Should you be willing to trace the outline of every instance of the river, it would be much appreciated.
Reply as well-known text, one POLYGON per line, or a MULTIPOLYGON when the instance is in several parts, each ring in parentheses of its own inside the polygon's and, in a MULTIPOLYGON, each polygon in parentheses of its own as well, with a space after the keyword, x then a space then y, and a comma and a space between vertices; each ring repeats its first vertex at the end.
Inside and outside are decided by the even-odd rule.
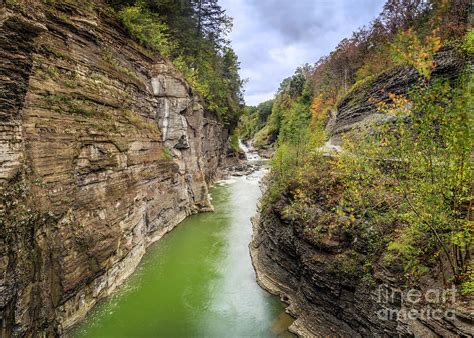
POLYGON ((293 337, 287 330, 293 319, 284 312, 284 306, 277 297, 268 294, 257 285, 248 250, 252 232, 250 217, 255 214, 257 201, 261 194, 259 184, 263 171, 261 170, 251 175, 219 182, 210 190, 216 212, 195 215, 188 218, 174 230, 150 248, 136 271, 119 291, 96 307, 88 316, 83 324, 72 333, 72 337, 293 337))

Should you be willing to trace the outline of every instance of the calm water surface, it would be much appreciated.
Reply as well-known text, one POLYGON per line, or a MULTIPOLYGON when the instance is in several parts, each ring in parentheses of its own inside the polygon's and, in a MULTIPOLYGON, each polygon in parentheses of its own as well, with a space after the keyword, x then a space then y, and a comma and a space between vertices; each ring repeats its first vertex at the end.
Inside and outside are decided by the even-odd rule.
POLYGON ((210 190, 216 212, 192 216, 150 248, 137 270, 120 291, 94 309, 83 324, 72 335, 76 337, 291 337, 287 329, 293 320, 284 313, 284 308, 277 297, 269 295, 257 285, 248 250, 252 232, 250 217, 254 215, 260 192, 258 181, 261 171, 248 177, 235 178, 218 184, 210 190))

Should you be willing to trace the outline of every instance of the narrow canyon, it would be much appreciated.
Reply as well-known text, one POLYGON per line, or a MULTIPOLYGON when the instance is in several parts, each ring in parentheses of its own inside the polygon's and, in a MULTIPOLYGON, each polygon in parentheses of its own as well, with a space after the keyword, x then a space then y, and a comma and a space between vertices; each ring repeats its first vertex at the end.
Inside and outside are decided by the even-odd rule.
MULTIPOLYGON (((289 13, 285 22, 275 23, 276 12, 315 6, 304 0, 296 6, 284 1, 269 2, 200 0, 171 1, 163 0, 0 0, 0 337, 389 337, 472 337, 474 333, 473 280, 472 131, 474 38, 472 5, 466 0, 400 0, 375 1, 382 10, 378 17, 340 42, 329 55, 302 65, 270 95, 245 95, 245 87, 253 89, 241 73, 271 82, 274 75, 243 69, 229 36, 233 24, 221 2, 232 8, 238 34, 230 35, 240 52, 251 37, 267 37, 264 32, 243 33, 245 26, 255 27, 243 13, 250 8, 264 8, 261 23, 283 34, 310 36, 315 24, 300 20, 310 28, 300 35, 289 13), (269 99, 256 105, 246 104, 245 98, 265 97, 269 99)), ((307 54, 292 45, 283 51, 246 49, 255 63, 266 56, 270 63, 284 55, 290 65, 307 54)), ((318 2, 317 12, 327 5, 318 2)), ((361 0, 361 8, 371 7, 361 0)))

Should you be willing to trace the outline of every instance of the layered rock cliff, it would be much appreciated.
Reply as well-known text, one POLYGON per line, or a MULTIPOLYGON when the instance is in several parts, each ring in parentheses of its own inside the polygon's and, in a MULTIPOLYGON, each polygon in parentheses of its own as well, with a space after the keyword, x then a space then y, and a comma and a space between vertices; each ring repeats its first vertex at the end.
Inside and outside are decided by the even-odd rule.
MULTIPOLYGON (((378 76, 371 77, 359 85, 354 87, 337 106, 336 110, 332 114, 329 119, 327 126, 327 131, 332 144, 340 144, 342 135, 347 132, 356 131, 365 125, 386 120, 388 117, 378 111, 375 104, 382 102, 390 102, 389 94, 406 95, 409 89, 419 81, 420 76, 417 70, 409 66, 398 66, 378 76)), ((463 68, 465 62, 463 58, 456 49, 450 48, 444 48, 435 54, 434 60, 436 67, 431 75, 435 78, 455 79, 459 73, 463 68)))
MULTIPOLYGON (((365 267, 367 238, 361 233, 346 233, 344 229, 347 219, 336 212, 332 202, 337 199, 339 185, 327 177, 331 167, 323 161, 318 169, 322 173, 311 181, 311 189, 315 196, 314 203, 304 212, 309 220, 307 224, 300 224, 286 212, 288 206, 292 204, 291 192, 282 194, 271 204, 266 203, 254 219, 254 234, 250 249, 259 284, 289 304, 288 311, 297 318, 290 330, 304 337, 322 336, 363 337, 375 336, 466 337, 474 335, 474 320, 472 304, 453 290, 445 291, 443 300, 426 301, 426 295, 445 288, 444 273, 437 267, 433 268, 429 277, 422 278, 411 294, 422 295, 423 300, 412 302, 406 298, 410 291, 404 283, 404 271, 400 263, 385 263, 383 254, 365 267), (317 239, 309 233, 309 229, 317 229, 317 239)), ((388 93, 406 94, 410 87, 417 83, 418 75, 414 69, 403 67, 383 74, 354 89, 338 106, 327 128, 332 144, 340 144, 342 135, 357 132, 361 127, 391 118, 379 113, 374 105, 374 101, 389 101, 388 93)), ((437 67, 433 75, 454 79, 464 67, 465 61, 457 56, 453 49, 445 49, 436 55, 437 67)))
MULTIPOLYGON (((375 279, 371 280, 360 279, 360 275, 364 270, 363 262, 357 254, 328 236, 324 241, 324 245, 317 247, 307 240, 302 227, 294 227, 288 219, 282 214, 285 206, 284 199, 254 219, 254 235, 250 249, 259 284, 272 294, 279 295, 282 301, 289 304, 287 311, 296 318, 289 330, 303 337, 379 337, 383 336, 450 337, 469 337, 473 335, 474 319, 469 302, 460 300, 453 289, 442 293, 446 300, 430 304, 422 301, 415 304, 409 300, 410 291, 404 293, 401 275, 378 264, 374 270, 375 279)), ((442 285, 430 284, 434 291, 442 289, 442 285)), ((440 271, 434 271, 433 278, 438 279, 440 271)), ((428 288, 418 292, 427 292, 428 288)))
POLYGON ((202 98, 196 94, 170 62, 132 41, 118 24, 102 1, 39 1, 11 1, 0 9, 0 298, 1 336, 22 336, 59 335, 82 319, 98 300, 108 295, 133 272, 148 246, 192 213, 211 210, 207 184, 216 177, 227 150, 228 132, 220 122, 203 108, 202 98))

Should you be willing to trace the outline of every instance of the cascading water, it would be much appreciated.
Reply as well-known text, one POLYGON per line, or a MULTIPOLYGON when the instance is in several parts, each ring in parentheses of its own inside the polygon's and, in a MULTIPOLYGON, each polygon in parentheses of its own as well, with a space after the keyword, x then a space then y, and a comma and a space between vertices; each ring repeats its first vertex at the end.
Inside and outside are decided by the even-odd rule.
POLYGON ((239 141, 239 146, 244 152, 246 156, 247 161, 251 163, 254 162, 258 162, 262 160, 259 154, 254 150, 249 149, 249 148, 245 143, 240 140, 239 141))

